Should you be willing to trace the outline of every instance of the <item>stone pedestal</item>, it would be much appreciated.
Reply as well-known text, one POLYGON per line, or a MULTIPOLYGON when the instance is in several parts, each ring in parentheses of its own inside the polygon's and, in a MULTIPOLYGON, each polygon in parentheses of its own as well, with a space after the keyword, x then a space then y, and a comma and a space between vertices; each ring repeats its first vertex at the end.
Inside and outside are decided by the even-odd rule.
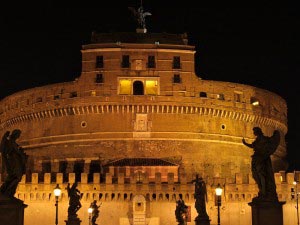
POLYGON ((207 217, 202 217, 202 218, 198 216, 199 217, 196 217, 195 221, 195 225, 210 225, 210 219, 207 217))
POLYGON ((65 219, 66 225, 80 225, 80 224, 82 221, 78 218, 76 218, 72 219, 74 218, 66 220, 65 219))
POLYGON ((247 204, 251 206, 252 214, 252 225, 283 225, 283 211, 282 207, 285 202, 276 202, 258 201, 254 201, 247 204))
POLYGON ((5 196, 0 195, 0 224, 11 225, 23 225, 24 223, 24 210, 27 206, 27 205, 23 203, 24 202, 16 198, 8 198, 5 196))

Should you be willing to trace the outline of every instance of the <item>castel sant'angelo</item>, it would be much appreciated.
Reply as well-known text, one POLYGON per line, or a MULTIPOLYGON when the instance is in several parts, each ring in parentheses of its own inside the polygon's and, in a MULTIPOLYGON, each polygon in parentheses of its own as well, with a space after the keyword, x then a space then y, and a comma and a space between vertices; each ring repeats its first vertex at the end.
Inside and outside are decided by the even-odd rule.
MULTIPOLYGON (((78 182, 78 188, 82 195, 82 207, 77 213, 83 224, 88 224, 88 214, 87 209, 92 201, 102 202, 97 225, 158 225, 177 224, 174 212, 177 199, 182 198, 191 210, 188 224, 193 224, 197 213, 194 207, 194 185, 192 181, 198 173, 206 182, 208 194, 207 211, 212 224, 216 224, 217 216, 214 190, 218 183, 223 187, 221 214, 222 225, 251 225, 251 209, 248 204, 257 193, 257 187, 251 175, 250 161, 253 151, 242 144, 243 136, 248 143, 254 140, 252 127, 259 126, 268 137, 275 129, 279 130, 281 138, 279 146, 272 159, 279 201, 287 201, 283 208, 285 225, 295 224, 296 218, 295 201, 290 198, 290 190, 293 186, 294 174, 285 174, 286 164, 285 160, 286 150, 285 135, 287 131, 287 106, 285 100, 276 94, 256 87, 235 83, 200 79, 195 73, 195 47, 188 44, 187 34, 147 33, 145 29, 138 29, 135 33, 92 33, 90 44, 82 45, 82 72, 78 78, 69 82, 53 84, 21 91, 6 97, 0 101, 0 134, 19 128, 22 132, 19 142, 28 156, 26 173, 18 186, 16 196, 29 206, 25 210, 25 225, 54 224, 55 211, 53 190, 57 183, 62 189, 62 195, 59 199, 59 223, 63 224, 67 218, 68 198, 66 187, 68 183, 78 182)), ((2 171, 2 182, 5 175, 2 171)))

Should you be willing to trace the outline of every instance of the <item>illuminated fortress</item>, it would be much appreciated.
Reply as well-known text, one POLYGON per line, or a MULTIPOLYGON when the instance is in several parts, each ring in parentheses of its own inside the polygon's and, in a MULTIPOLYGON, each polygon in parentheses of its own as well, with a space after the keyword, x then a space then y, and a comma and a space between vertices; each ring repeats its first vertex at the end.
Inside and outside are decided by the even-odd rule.
MULTIPOLYGON (((16 195, 29 205, 25 212, 25 225, 53 224, 55 212, 53 190, 57 182, 63 187, 68 183, 79 182, 79 188, 83 195, 82 202, 83 208, 78 212, 83 224, 87 223, 87 208, 93 199, 103 202, 97 223, 101 225, 130 224, 138 225, 175 224, 175 200, 182 197, 191 208, 191 225, 196 215, 193 196, 194 191, 192 181, 198 173, 204 178, 208 185, 209 199, 207 210, 212 223, 216 220, 213 191, 216 184, 220 183, 224 186, 223 211, 222 224, 251 224, 251 209, 247 204, 257 192, 256 185, 251 177, 250 164, 252 150, 242 145, 241 141, 244 136, 248 142, 253 141, 252 127, 257 126, 261 127, 266 136, 270 136, 276 128, 281 133, 281 142, 272 159, 280 200, 288 201, 292 175, 282 173, 288 167, 285 161, 286 145, 284 137, 287 132, 287 108, 285 100, 274 93, 248 85, 200 79, 195 73, 195 47, 188 44, 187 34, 149 33, 93 33, 90 44, 82 45, 82 71, 80 76, 74 81, 43 86, 21 91, 6 97, 0 101, 0 130, 2 136, 6 130, 20 129, 22 133, 19 143, 29 156, 26 175, 20 184, 16 195), (134 202, 142 203, 135 206, 134 202)), ((67 217, 68 204, 66 190, 63 189, 59 213, 61 224, 67 217)), ((283 219, 294 221, 294 211, 292 203, 284 205, 284 212, 288 211, 291 216, 283 219)))

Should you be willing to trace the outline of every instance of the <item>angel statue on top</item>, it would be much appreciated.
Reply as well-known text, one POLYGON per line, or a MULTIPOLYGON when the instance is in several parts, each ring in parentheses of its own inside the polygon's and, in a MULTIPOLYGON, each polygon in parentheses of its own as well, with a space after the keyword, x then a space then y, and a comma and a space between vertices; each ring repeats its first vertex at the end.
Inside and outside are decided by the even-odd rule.
POLYGON ((150 16, 153 15, 149 12, 144 12, 143 7, 141 2, 141 6, 136 10, 136 9, 132 7, 128 7, 128 9, 132 12, 138 23, 138 28, 145 29, 146 29, 146 23, 145 18, 146 16, 150 16))

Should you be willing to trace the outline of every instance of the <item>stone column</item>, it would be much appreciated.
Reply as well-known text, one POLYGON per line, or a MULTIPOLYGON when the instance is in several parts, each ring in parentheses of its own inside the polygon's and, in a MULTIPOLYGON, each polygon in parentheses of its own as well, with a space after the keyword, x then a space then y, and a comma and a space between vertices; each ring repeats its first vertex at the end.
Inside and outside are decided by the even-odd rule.
POLYGON ((27 206, 27 205, 22 203, 24 202, 20 200, 15 198, 14 199, 10 199, 6 197, 1 195, 0 198, 0 222, 1 224, 10 225, 23 225, 24 223, 24 210, 27 206))
POLYGON ((258 201, 251 202, 247 204, 250 205, 252 213, 252 225, 283 225, 283 211, 282 206, 286 203, 284 202, 278 202, 258 201))

